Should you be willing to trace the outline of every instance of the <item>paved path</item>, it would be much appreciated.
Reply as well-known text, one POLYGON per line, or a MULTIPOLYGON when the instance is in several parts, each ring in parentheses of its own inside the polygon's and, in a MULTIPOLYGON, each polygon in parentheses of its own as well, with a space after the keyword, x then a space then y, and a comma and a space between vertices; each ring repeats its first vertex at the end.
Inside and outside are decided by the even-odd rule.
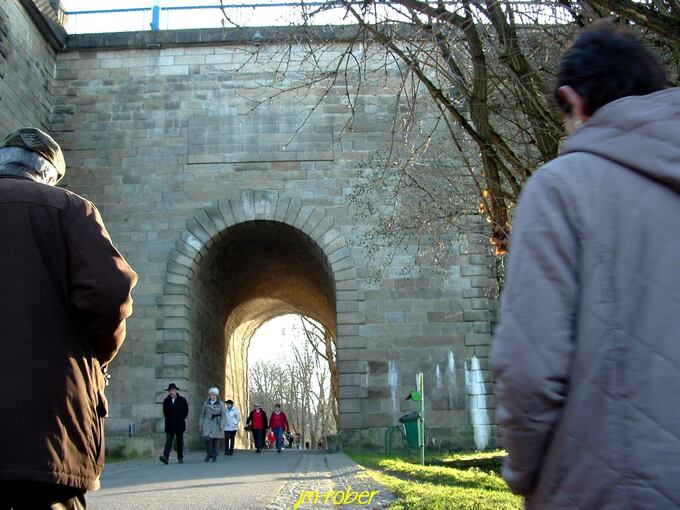
MULTIPOLYGON (((163 465, 156 459, 145 459, 108 464, 102 477, 102 490, 87 494, 88 508, 92 510, 126 510, 130 509, 161 510, 203 509, 218 510, 286 510, 295 508, 299 510, 336 508, 357 509, 386 508, 393 497, 361 472, 360 468, 344 455, 284 450, 281 454, 271 451, 264 451, 260 454, 250 451, 238 451, 231 457, 219 456, 216 463, 204 463, 204 454, 194 453, 186 455, 184 465, 177 464, 174 454, 169 465, 163 465), (349 505, 335 506, 323 502, 329 490, 346 491, 348 484, 353 492, 378 491, 369 505, 349 505), (314 490, 320 497, 313 503, 314 490), (301 502, 301 494, 311 490, 301 502)), ((337 496, 339 502, 343 497, 337 496)), ((336 494, 332 493, 329 500, 336 494)))
POLYGON ((274 501, 267 506, 267 510, 287 510, 293 508, 297 510, 338 509, 385 509, 396 498, 366 474, 364 470, 345 455, 341 454, 305 454, 297 467, 294 476, 282 487, 274 501), (357 499, 361 495, 360 502, 371 502, 367 504, 357 504, 357 499), (352 500, 352 504, 342 504, 352 500))

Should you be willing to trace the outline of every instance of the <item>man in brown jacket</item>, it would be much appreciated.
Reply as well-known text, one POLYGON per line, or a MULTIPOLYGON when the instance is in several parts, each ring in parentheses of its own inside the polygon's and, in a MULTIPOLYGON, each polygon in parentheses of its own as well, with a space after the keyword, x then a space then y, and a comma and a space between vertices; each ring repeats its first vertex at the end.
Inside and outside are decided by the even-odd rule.
POLYGON ((96 208, 92 203, 68 191, 54 186, 66 170, 60 147, 48 134, 33 128, 25 128, 9 134, 0 145, 0 348, 0 495, 0 509, 18 508, 85 508, 85 490, 98 488, 104 457, 103 421, 107 413, 104 369, 116 354, 125 337, 125 321, 132 311, 131 290, 136 282, 136 275, 113 245, 96 208))
POLYGON ((524 188, 515 218, 506 282, 502 297, 500 326, 493 342, 492 365, 496 375, 497 415, 508 457, 503 474, 512 491, 525 496, 527 509, 620 510, 663 510, 680 507, 680 277, 680 89, 667 89, 665 73, 655 57, 634 35, 609 25, 598 25, 580 34, 560 61, 556 93, 570 135, 562 145, 561 156, 537 171, 524 188))

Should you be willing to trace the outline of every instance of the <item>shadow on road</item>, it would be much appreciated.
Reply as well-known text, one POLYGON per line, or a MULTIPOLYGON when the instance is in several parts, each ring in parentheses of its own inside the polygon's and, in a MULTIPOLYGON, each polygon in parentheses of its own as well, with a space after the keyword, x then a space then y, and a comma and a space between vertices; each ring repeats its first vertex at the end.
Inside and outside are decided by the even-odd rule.
POLYGON ((142 508, 149 509, 185 508, 195 510, 202 508, 225 509, 264 509, 294 472, 305 455, 319 455, 315 452, 285 451, 278 455, 275 451, 264 451, 260 454, 242 449, 231 456, 219 456, 216 462, 204 462, 204 453, 196 452, 186 455, 183 464, 178 464, 174 453, 168 466, 163 464, 156 458, 125 461, 107 465, 101 479, 101 490, 87 494, 88 508, 117 509, 142 508))

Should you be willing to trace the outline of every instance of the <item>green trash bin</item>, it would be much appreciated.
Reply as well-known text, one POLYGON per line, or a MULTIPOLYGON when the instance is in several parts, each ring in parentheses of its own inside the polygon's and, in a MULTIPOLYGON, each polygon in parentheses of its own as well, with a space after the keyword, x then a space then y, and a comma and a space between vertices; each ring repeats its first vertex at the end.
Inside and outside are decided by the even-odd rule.
POLYGON ((399 421, 403 424, 404 431, 409 448, 416 449, 420 447, 420 430, 421 424, 420 415, 418 411, 413 411, 399 418, 399 421))
POLYGON ((341 443, 339 434, 334 435, 330 435, 326 436, 326 441, 327 449, 328 453, 339 453, 341 450, 341 443))

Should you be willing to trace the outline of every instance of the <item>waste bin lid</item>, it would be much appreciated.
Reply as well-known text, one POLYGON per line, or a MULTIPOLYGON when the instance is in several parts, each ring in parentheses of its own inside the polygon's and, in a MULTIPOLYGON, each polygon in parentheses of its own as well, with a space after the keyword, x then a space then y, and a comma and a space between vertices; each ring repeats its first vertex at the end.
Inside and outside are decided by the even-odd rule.
POLYGON ((419 412, 414 410, 404 415, 399 418, 399 422, 404 423, 402 422, 410 421, 414 421, 419 419, 420 418, 420 414, 419 412))

